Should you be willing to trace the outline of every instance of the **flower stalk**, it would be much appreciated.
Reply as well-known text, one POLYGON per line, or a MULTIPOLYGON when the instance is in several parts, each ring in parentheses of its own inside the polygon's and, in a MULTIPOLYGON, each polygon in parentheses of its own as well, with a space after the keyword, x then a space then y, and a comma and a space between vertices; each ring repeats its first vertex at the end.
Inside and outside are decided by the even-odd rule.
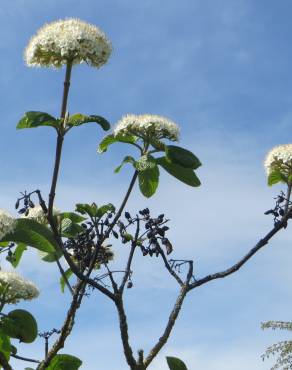
MULTIPOLYGON (((63 127, 60 127, 58 133, 56 148, 55 161, 53 174, 51 186, 49 195, 48 214, 49 223, 53 223, 53 208, 56 188, 59 171, 61 158, 62 148, 64 137, 63 127)), ((65 119, 66 112, 69 92, 72 67, 72 61, 67 63, 66 68, 66 72, 65 76, 63 94, 61 110, 61 119, 65 119)))

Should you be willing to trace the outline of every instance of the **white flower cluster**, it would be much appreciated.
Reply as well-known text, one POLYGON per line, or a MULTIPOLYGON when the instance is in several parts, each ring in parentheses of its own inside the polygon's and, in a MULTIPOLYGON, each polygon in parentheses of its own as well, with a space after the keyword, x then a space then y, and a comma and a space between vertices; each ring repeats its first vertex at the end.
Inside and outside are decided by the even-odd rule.
POLYGON ((16 224, 16 219, 13 218, 9 213, 5 211, 0 209, 0 239, 2 239, 5 235, 10 233, 14 231, 16 224))
POLYGON ((30 281, 25 279, 18 274, 14 272, 6 272, 0 270, 0 303, 11 304, 15 304, 22 300, 31 300, 39 296, 39 291, 37 287, 30 281))
POLYGON ((130 114, 123 116, 114 129, 114 135, 133 135, 144 138, 153 138, 159 140, 165 138, 176 142, 179 138, 179 129, 178 125, 169 119, 165 117, 157 115, 152 115, 148 114, 140 115, 130 114))
MULTIPOLYGON (((32 219, 42 224, 46 224, 48 223, 47 216, 44 212, 41 206, 35 206, 34 208, 30 208, 27 217, 26 215, 22 215, 22 218, 25 218, 32 219)), ((56 215, 61 212, 60 211, 54 207, 53 210, 53 215, 56 215)))
POLYGON ((286 144, 284 145, 280 145, 275 147, 270 151, 268 153, 265 160, 264 165, 267 175, 269 175, 272 171, 277 170, 279 170, 288 175, 292 173, 292 144, 286 144))
POLYGON ((85 62, 94 67, 98 68, 106 63, 112 51, 111 43, 103 32, 95 26, 82 21, 78 19, 67 19, 65 20, 60 20, 44 25, 31 39, 25 50, 24 58, 28 66, 40 66, 60 68, 62 65, 66 65, 69 61, 76 65, 85 62))

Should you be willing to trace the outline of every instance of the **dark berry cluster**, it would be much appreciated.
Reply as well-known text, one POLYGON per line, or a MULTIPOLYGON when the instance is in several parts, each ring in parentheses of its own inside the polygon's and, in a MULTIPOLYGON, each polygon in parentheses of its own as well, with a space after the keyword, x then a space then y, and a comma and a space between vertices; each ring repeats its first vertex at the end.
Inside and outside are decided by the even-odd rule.
POLYGON ((41 337, 45 339, 49 339, 52 335, 56 333, 56 334, 60 334, 61 332, 60 330, 53 328, 52 330, 43 332, 38 334, 40 338, 41 337))
POLYGON ((168 238, 165 235, 169 227, 165 225, 168 221, 162 213, 157 217, 151 217, 149 208, 144 209, 140 210, 136 217, 132 217, 128 210, 124 214, 125 220, 123 223, 120 219, 117 223, 116 228, 111 231, 113 236, 118 239, 119 237, 123 244, 130 242, 140 248, 144 256, 148 255, 152 257, 154 255, 158 257, 161 253, 164 247, 167 254, 170 254, 173 249, 172 245, 168 238), (137 236, 135 231, 133 235, 129 233, 129 228, 134 226, 141 231, 141 223, 144 223, 145 230, 138 234, 137 236))
POLYGON ((98 264, 105 263, 109 262, 113 257, 113 253, 107 245, 107 247, 100 245, 99 241, 100 239, 96 232, 95 225, 91 222, 87 222, 82 224, 83 229, 84 227, 84 232, 80 233, 74 238, 68 238, 64 243, 65 248, 67 249, 76 261, 78 261, 83 269, 89 267, 91 263, 94 256, 96 255, 96 261, 97 265, 94 267, 99 267, 98 264))
POLYGON ((17 209, 19 214, 23 214, 27 217, 29 215, 29 211, 30 209, 35 207, 35 203, 32 201, 32 197, 35 193, 37 195, 38 199, 40 205, 44 211, 44 213, 47 213, 47 208, 46 204, 42 198, 41 194, 39 190, 36 190, 29 193, 26 192, 28 191, 21 192, 21 197, 18 198, 15 205, 15 209, 17 209))
MULTIPOLYGON (((287 201, 287 200, 284 193, 282 192, 275 198, 276 202, 275 206, 274 208, 269 210, 264 213, 266 215, 272 215, 274 219, 274 223, 275 227, 280 221, 281 223, 281 219, 285 214, 285 209, 287 201)), ((290 200, 288 204, 289 206, 292 204, 290 200)))
POLYGON ((165 220, 164 214, 160 214, 158 217, 154 218, 150 217, 150 212, 148 208, 146 208, 138 212, 142 216, 142 220, 145 221, 146 246, 141 244, 141 250, 144 256, 148 255, 152 257, 154 255, 158 257, 161 252, 163 246, 165 247, 167 255, 171 253, 173 249, 172 245, 169 240, 165 235, 166 231, 170 228, 164 224, 169 220, 165 220))

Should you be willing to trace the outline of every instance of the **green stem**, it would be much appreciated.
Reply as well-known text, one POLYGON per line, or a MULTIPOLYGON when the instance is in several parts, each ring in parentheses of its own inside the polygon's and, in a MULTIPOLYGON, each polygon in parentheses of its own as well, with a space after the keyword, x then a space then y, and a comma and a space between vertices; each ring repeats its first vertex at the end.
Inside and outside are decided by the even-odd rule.
MULTIPOLYGON (((55 161, 52 180, 51 185, 49 196, 48 209, 48 220, 54 232, 58 234, 56 226, 53 217, 53 210, 55 195, 60 165, 62 149, 64 137, 64 126, 59 128, 58 132, 56 148, 55 157, 55 161)), ((72 69, 72 62, 68 62, 66 66, 66 72, 65 76, 63 93, 61 111, 61 118, 65 119, 69 91, 70 85, 70 81, 72 69)), ((61 274, 64 278, 65 282, 71 293, 73 296, 73 291, 65 274, 58 260, 57 264, 61 274)))
POLYGON ((285 215, 287 212, 289 207, 289 203, 291 195, 292 184, 290 183, 289 182, 288 186, 286 198, 286 201, 284 213, 285 215))
MULTIPOLYGON (((59 171, 64 135, 63 131, 63 127, 60 127, 58 131, 57 143, 56 148, 55 161, 53 174, 51 186, 49 195, 48 212, 48 219, 52 221, 53 211, 53 207, 57 182, 59 171)), ((62 102, 61 111, 61 118, 65 120, 69 90, 70 86, 70 82, 72 67, 72 62, 68 62, 66 69, 62 102)))
POLYGON ((52 217, 53 219, 53 208, 55 196, 55 193, 57 182, 60 164, 63 141, 63 135, 60 133, 58 133, 56 149, 55 160, 54 170, 52 180, 51 187, 49 195, 48 215, 48 219, 52 222, 53 222, 52 217))
POLYGON ((136 169, 133 176, 126 194, 121 204, 119 209, 116 214, 113 220, 105 234, 103 238, 102 237, 102 242, 107 239, 110 233, 116 224, 120 217, 123 211, 131 193, 135 184, 136 180, 138 176, 138 172, 136 169))
POLYGON ((66 66, 66 71, 64 83, 64 87, 63 94, 61 112, 61 118, 65 118, 67 107, 67 103, 70 85, 70 81, 72 69, 72 61, 68 61, 67 65, 66 66))
POLYGON ((24 357, 14 354, 11 353, 10 356, 16 359, 29 362, 36 363, 40 363, 40 361, 38 360, 33 359, 24 357))

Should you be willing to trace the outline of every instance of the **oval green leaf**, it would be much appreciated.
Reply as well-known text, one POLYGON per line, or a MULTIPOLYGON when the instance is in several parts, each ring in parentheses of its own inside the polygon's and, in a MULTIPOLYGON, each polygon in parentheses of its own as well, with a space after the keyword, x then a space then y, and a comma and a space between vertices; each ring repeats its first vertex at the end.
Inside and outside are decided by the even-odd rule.
POLYGON ((82 365, 82 361, 76 357, 71 355, 63 354, 57 354, 53 359, 50 364, 47 368, 47 370, 78 370, 81 365, 82 365))
POLYGON ((6 240, 38 249, 42 259, 47 262, 54 262, 58 259, 63 255, 62 251, 59 248, 52 233, 46 226, 41 224, 34 220, 30 219, 18 219, 17 221, 15 230, 11 233, 4 236, 2 240, 6 240))
POLYGON ((67 218, 66 218, 62 220, 61 225, 61 232, 62 236, 69 238, 74 238, 79 234, 84 233, 85 229, 80 225, 71 221, 71 219, 67 218))
POLYGON ((24 114, 23 118, 19 121, 17 125, 17 129, 32 128, 34 128, 42 126, 50 126, 56 129, 60 126, 60 121, 49 114, 44 112, 33 111, 29 111, 24 114))
POLYGON ((165 157, 161 157, 156 159, 157 164, 158 164, 166 170, 169 174, 173 176, 182 182, 188 185, 193 187, 197 187, 201 185, 201 183, 199 179, 195 173, 192 169, 183 167, 179 165, 171 163, 165 157))
POLYGON ((268 176, 268 185, 271 186, 272 186, 280 182, 288 182, 288 178, 284 175, 279 170, 275 170, 271 172, 270 173, 268 176))
POLYGON ((114 213, 115 212, 115 208, 113 204, 109 203, 104 205, 100 207, 99 207, 96 213, 96 217, 101 218, 105 213, 110 212, 114 213))
POLYGON ((120 136, 122 135, 113 136, 115 135, 111 134, 106 136, 105 136, 98 146, 97 151, 99 153, 103 153, 107 151, 109 145, 119 142, 124 143, 134 144, 136 142, 137 138, 137 137, 131 135, 125 136, 127 135, 120 136))
POLYGON ((35 319, 32 314, 25 310, 19 309, 12 311, 0 321, 0 328, 4 333, 10 337, 19 339, 21 343, 22 342, 27 343, 32 343, 36 338, 38 334, 38 328, 37 323, 35 319))
POLYGON ((63 212, 54 216, 54 218, 57 222, 58 223, 64 219, 70 219, 72 222, 77 223, 83 222, 86 218, 79 215, 73 212, 63 212))
POLYGON ((155 166, 151 168, 138 173, 139 187, 141 192, 144 196, 148 198, 152 196, 155 193, 159 183, 159 169, 157 165, 155 165, 155 166))
POLYGON ((96 115, 91 115, 87 116, 80 113, 76 113, 76 114, 70 116, 67 122, 67 126, 71 127, 78 126, 88 123, 92 123, 93 122, 97 123, 106 131, 110 129, 110 123, 104 118, 100 116, 96 115))
POLYGON ((136 162, 134 158, 131 156, 125 156, 121 164, 114 170, 115 173, 119 173, 124 164, 129 163, 131 163, 134 167, 136 163, 136 162))
POLYGON ((165 148, 166 158, 171 162, 179 165, 186 168, 194 169, 194 170, 201 166, 201 163, 199 159, 190 151, 185 149, 178 146, 168 145, 170 146, 165 146, 165 148))
POLYGON ((95 203, 89 204, 78 203, 75 207, 76 212, 77 212, 83 215, 87 214, 88 215, 91 217, 96 217, 97 212, 98 208, 96 204, 95 203))
POLYGON ((170 370, 188 370, 186 366, 183 361, 175 357, 166 357, 168 365, 170 370))

